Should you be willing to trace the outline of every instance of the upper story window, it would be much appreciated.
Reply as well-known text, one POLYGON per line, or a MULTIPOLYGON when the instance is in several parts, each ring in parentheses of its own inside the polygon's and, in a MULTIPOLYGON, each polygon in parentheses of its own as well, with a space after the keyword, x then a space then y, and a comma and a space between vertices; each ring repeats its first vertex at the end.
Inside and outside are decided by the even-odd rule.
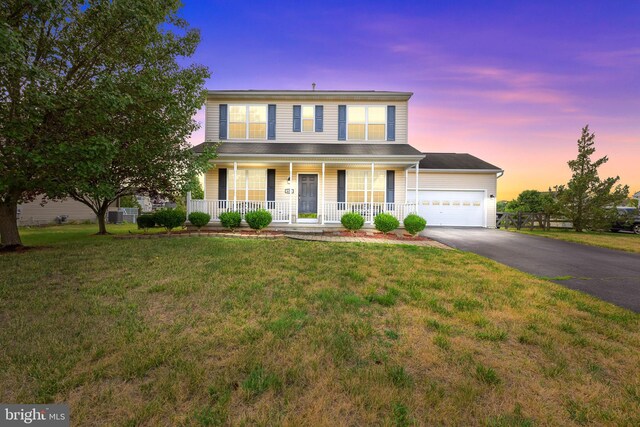
POLYGON ((266 139, 267 135, 267 105, 229 105, 229 130, 228 134, 230 139, 266 139))
POLYGON ((315 106, 311 105, 303 105, 301 109, 302 109, 302 132, 314 132, 315 112, 315 106))
POLYGON ((386 138, 386 106, 347 106, 347 135, 349 140, 361 140, 384 141, 386 138))

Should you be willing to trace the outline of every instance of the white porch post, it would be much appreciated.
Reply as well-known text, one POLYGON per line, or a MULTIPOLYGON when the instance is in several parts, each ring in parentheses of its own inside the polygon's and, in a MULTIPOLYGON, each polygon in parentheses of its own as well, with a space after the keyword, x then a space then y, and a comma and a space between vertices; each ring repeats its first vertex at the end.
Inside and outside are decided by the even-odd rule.
POLYGON ((405 196, 404 200, 406 205, 408 202, 408 182, 409 178, 408 172, 408 168, 406 168, 405 171, 405 196))
POLYGON ((293 175, 292 162, 290 162, 289 167, 289 224, 292 224, 292 185, 293 175))
POLYGON ((373 214, 374 204, 373 206, 374 200, 374 162, 372 162, 371 165, 371 190, 370 211, 370 220, 373 225, 373 214))
POLYGON ((237 209, 237 202, 236 204, 237 198, 237 162, 234 162, 234 201, 233 205, 234 207, 234 211, 238 210, 237 209))
POLYGON ((188 191, 186 195, 186 208, 187 218, 191 211, 191 191, 188 191))
POLYGON ((321 213, 321 219, 320 223, 324 225, 325 217, 325 164, 323 161, 322 166, 322 189, 321 206, 322 204, 321 213))
POLYGON ((419 162, 417 162, 416 165, 415 190, 415 213, 419 212, 418 211, 418 203, 419 197, 418 199, 419 191, 418 192, 419 184, 419 162))

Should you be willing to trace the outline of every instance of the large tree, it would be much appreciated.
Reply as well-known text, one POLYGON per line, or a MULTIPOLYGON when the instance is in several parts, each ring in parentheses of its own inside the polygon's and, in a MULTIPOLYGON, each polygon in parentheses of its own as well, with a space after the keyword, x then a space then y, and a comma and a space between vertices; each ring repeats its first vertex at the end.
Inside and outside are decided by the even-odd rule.
POLYGON ((598 168, 609 160, 606 156, 594 161, 590 158, 595 152, 595 134, 590 133, 588 125, 582 129, 581 137, 577 142, 578 154, 576 159, 567 162, 572 172, 572 179, 565 185, 561 185, 556 187, 559 212, 572 221, 574 229, 579 232, 590 229, 602 229, 610 227, 617 215, 616 206, 628 197, 629 187, 618 184, 619 176, 601 179, 598 174, 598 168))
MULTIPOLYGON (((198 34, 177 16, 179 0, 94 0, 90 1, 20 0, 0 0, 0 244, 17 247, 21 242, 16 223, 17 204, 33 200, 38 193, 60 198, 72 187, 82 194, 88 179, 108 170, 122 145, 135 145, 139 153, 152 132, 174 142, 194 126, 193 122, 176 125, 177 119, 166 126, 173 129, 128 129, 127 124, 140 127, 142 118, 151 117, 138 102, 155 103, 159 115, 175 118, 192 112, 192 105, 202 100, 202 81, 207 71, 197 66, 182 70, 176 64, 176 56, 189 56, 197 44, 198 34), (176 84, 171 90, 179 99, 167 106, 158 103, 168 99, 166 89, 172 82, 176 84), (145 84, 166 92, 155 98, 151 97, 145 84), (184 112, 176 112, 181 101, 184 112), (116 134, 125 129, 127 134, 116 134)), ((190 154, 178 149, 181 159, 173 159, 181 166, 157 171, 161 177, 182 168, 194 168, 190 154)), ((136 186, 140 183, 128 176, 124 181, 127 186, 136 186)), ((158 155, 151 147, 143 156, 158 155)), ((110 192, 101 187, 98 194, 103 195, 110 192)))

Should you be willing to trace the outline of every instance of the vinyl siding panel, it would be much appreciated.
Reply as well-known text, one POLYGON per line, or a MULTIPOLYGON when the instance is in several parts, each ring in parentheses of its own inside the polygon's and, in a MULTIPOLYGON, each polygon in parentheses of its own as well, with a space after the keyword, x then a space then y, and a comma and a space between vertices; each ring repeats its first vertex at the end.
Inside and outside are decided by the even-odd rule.
MULTIPOLYGON (((255 101, 247 100, 237 101, 230 99, 223 100, 208 100, 206 104, 206 114, 205 135, 206 141, 219 141, 219 104, 257 104, 261 105, 276 104, 276 142, 294 142, 303 143, 307 142, 320 143, 338 143, 338 105, 394 105, 396 109, 396 122, 395 143, 407 143, 408 121, 407 102, 395 102, 373 101, 362 102, 340 101, 341 100, 307 103, 293 100, 289 101, 255 101), (293 105, 324 105, 323 132, 293 132, 293 105)), ((227 139, 231 142, 248 142, 253 141, 244 139, 239 140, 227 139)), ((354 143, 366 141, 355 141, 351 140, 344 143, 354 143)), ((267 141, 266 136, 266 138, 254 141, 267 141)), ((367 141, 373 144, 377 141, 367 141)), ((388 141, 378 141, 383 144, 388 141)))
POLYGON ((67 222, 78 221, 96 221, 96 216, 92 210, 84 204, 72 199, 66 199, 62 201, 49 201, 43 206, 40 205, 42 198, 38 197, 35 201, 19 205, 20 214, 18 221, 18 225, 30 225, 47 224, 55 222, 55 218, 62 215, 68 215, 67 222))
MULTIPOLYGON (((432 190, 486 190, 486 197, 484 201, 487 211, 487 223, 490 228, 495 228, 495 221, 496 213, 497 190, 497 177, 495 173, 436 173, 421 171, 419 174, 419 189, 432 190), (490 198, 492 194, 496 197, 490 198)), ((415 172, 409 172, 409 190, 415 189, 415 172)))

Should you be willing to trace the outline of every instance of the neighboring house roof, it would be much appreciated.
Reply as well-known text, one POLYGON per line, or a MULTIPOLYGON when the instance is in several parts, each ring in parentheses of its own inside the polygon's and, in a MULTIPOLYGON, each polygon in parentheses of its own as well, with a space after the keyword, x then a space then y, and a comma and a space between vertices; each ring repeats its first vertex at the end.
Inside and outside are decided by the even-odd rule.
POLYGON ((640 199, 640 191, 636 192, 633 196, 635 198, 640 199))
POLYGON ((332 99, 347 100, 373 100, 396 101, 408 101, 414 93, 411 92, 377 91, 350 91, 328 90, 209 90, 207 95, 209 99, 262 99, 266 100, 287 99, 297 99, 320 100, 332 99))
MULTIPOLYGON (((286 143, 264 142, 238 143, 222 142, 217 150, 218 157, 232 157, 255 156, 259 157, 308 156, 371 157, 409 157, 418 159, 424 156, 421 152, 408 144, 391 143, 387 144, 382 143, 376 144, 316 143, 286 143)), ((194 152, 201 153, 205 147, 215 145, 215 142, 206 142, 193 147, 194 152)))
POLYGON ((421 160, 419 165, 421 169, 436 170, 457 170, 480 171, 502 171, 502 169, 483 160, 466 153, 422 153, 426 156, 421 160))

